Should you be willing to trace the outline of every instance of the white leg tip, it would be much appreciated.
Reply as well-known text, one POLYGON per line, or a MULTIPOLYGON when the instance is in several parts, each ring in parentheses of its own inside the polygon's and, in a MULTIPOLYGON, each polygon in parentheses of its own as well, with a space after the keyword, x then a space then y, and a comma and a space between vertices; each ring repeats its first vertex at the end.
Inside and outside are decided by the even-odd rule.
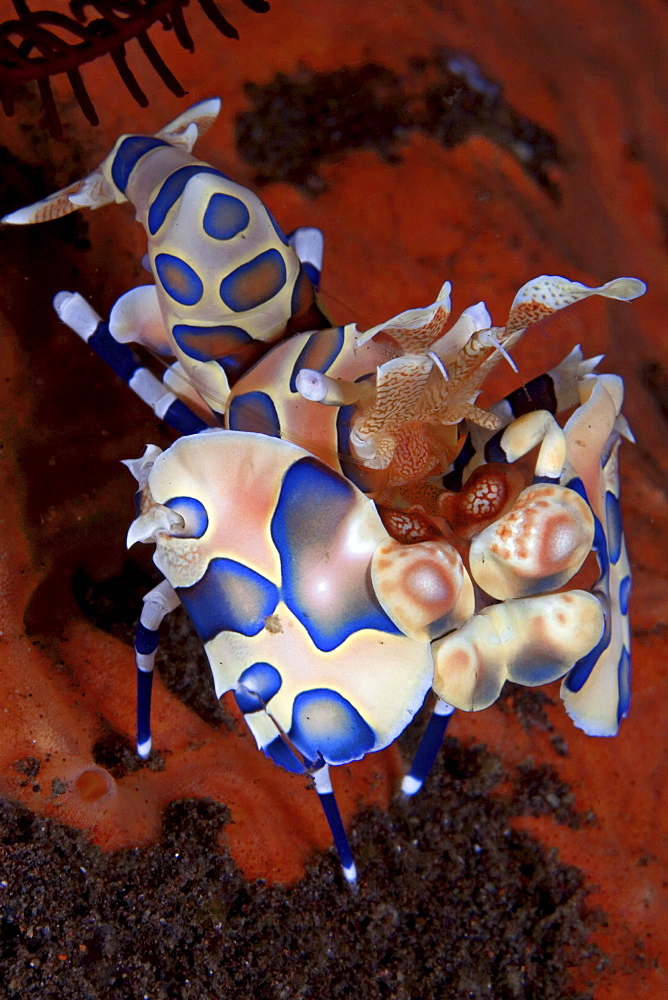
POLYGON ((79 293, 75 292, 60 291, 54 296, 53 303, 54 308, 59 318, 85 341, 94 333, 101 318, 79 293))
POLYGON ((142 743, 137 742, 137 753, 139 757, 145 760, 150 756, 152 742, 150 738, 142 743))
POLYGON ((415 795, 423 786, 423 782, 409 774, 402 779, 401 790, 403 794, 409 797, 415 795))
POLYGON ((53 306, 60 318, 61 312, 67 305, 75 293, 64 290, 55 294, 53 301, 53 306))
POLYGON ((320 230, 314 227, 300 227, 289 237, 289 242, 302 263, 309 263, 321 271, 324 255, 324 235, 320 230))
POLYGON ((352 885, 356 885, 357 881, 357 873, 356 866, 354 863, 347 867, 342 866, 342 870, 345 878, 348 883, 352 885))

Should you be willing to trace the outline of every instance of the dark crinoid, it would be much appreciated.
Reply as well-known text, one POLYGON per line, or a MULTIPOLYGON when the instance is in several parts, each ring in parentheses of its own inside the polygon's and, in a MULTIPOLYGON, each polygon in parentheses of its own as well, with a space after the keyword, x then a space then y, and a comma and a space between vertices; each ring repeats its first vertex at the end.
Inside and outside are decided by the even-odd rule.
MULTIPOLYGON (((76 99, 89 122, 95 126, 99 120, 80 73, 80 66, 106 55, 110 55, 124 84, 140 106, 147 106, 148 100, 127 63, 125 45, 134 38, 149 62, 169 89, 177 96, 183 96, 185 92, 158 52, 147 31, 159 21, 164 30, 172 30, 183 48, 192 52, 194 44, 185 22, 184 11, 191 0, 51 0, 51 7, 30 11, 28 0, 10 0, 17 16, 0 23, 0 99, 5 115, 12 116, 17 92, 28 80, 37 82, 49 127, 54 134, 60 134, 60 123, 50 84, 50 76, 66 73, 76 99)), ((201 9, 225 38, 239 39, 238 33, 213 0, 198 0, 201 9)), ((268 0, 240 0, 245 6, 256 13, 265 13, 270 7, 268 0)))

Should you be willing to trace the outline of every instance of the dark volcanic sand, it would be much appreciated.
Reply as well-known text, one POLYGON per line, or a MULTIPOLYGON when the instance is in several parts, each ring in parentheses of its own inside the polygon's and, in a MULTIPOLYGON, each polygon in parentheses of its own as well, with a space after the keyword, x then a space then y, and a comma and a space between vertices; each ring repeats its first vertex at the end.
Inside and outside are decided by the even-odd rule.
POLYGON ((441 998, 574 1000, 592 995, 573 986, 568 969, 576 965, 581 981, 605 960, 587 936, 601 918, 586 909, 583 876, 526 834, 512 829, 513 815, 548 812, 561 822, 578 825, 569 790, 546 768, 525 767, 515 775, 505 774, 499 759, 481 747, 469 749, 450 738, 424 792, 408 803, 396 800, 388 814, 373 810, 359 817, 351 834, 360 872, 360 886, 354 894, 343 884, 334 854, 317 857, 302 882, 288 888, 245 882, 230 856, 216 851, 216 834, 226 819, 225 806, 209 801, 175 801, 166 812, 161 844, 105 855, 71 830, 7 804, 0 813, 2 903, 0 997, 81 1000, 143 998, 258 998, 329 998, 354 996, 358 1000, 441 998))

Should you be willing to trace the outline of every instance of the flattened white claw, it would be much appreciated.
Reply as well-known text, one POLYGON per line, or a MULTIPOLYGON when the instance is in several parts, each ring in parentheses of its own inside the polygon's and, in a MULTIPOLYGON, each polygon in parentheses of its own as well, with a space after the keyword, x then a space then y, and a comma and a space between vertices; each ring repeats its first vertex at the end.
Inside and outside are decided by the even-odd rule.
POLYGON ((497 599, 523 598, 561 587, 579 570, 591 549, 594 537, 594 520, 589 506, 575 491, 559 485, 538 484, 528 487, 521 493, 512 509, 474 538, 469 553, 470 570, 474 579, 484 591, 497 599))
POLYGON ((603 632, 604 618, 601 603, 592 594, 577 590, 566 593, 552 594, 507 601, 487 608, 472 617, 460 628, 432 644, 435 668, 434 689, 438 696, 458 708, 468 711, 478 711, 491 705, 498 697, 506 678, 527 686, 537 686, 561 677, 582 657, 595 647, 603 632))
POLYGON ((458 551, 445 540, 435 540, 406 545, 391 539, 379 543, 374 553, 371 564, 371 578, 375 595, 386 612, 405 634, 418 641, 429 641, 462 624, 474 611, 475 601, 472 583, 458 551))

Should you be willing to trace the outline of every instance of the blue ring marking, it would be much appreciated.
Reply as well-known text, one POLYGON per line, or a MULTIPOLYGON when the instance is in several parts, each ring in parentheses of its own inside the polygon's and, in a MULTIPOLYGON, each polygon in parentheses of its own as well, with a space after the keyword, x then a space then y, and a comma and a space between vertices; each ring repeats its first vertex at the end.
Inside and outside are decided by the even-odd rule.
POLYGON ((136 673, 137 681, 137 742, 140 746, 150 740, 151 736, 150 718, 151 716, 151 699, 152 693, 153 671, 144 671, 138 669, 136 673))
POLYGON ((186 522, 183 532, 176 530, 170 532, 171 537, 200 538, 208 528, 209 522, 207 511, 203 504, 195 498, 186 496, 179 496, 165 502, 164 506, 174 510, 183 517, 186 522))
POLYGON ((486 443, 484 447, 484 456, 486 462, 502 463, 507 464, 508 458, 500 443, 504 432, 506 428, 504 427, 495 433, 486 443))
POLYGON ((230 559, 220 557, 212 559, 202 578, 192 586, 175 588, 203 643, 207 642, 223 631, 232 631, 248 636, 258 635, 265 626, 265 619, 274 612, 279 599, 279 591, 273 583, 243 564, 230 559))
MULTIPOLYGON (((143 367, 139 359, 130 348, 114 339, 109 332, 108 325, 101 321, 87 342, 100 357, 127 383, 139 369, 143 367)), ((179 399, 175 399, 163 415, 164 422, 183 434, 197 433, 207 428, 207 424, 179 399)), ((141 512, 142 494, 139 490, 135 495, 135 510, 137 517, 141 512)))
POLYGON ((189 180, 199 174, 208 174, 221 177, 220 172, 214 168, 199 164, 194 164, 179 168, 167 177, 154 199, 149 210, 147 223, 150 234, 155 235, 164 223, 169 212, 182 194, 189 180))
POLYGON ((304 265, 300 265, 299 271, 293 285, 291 297, 290 314, 291 317, 301 317, 313 306, 315 296, 314 287, 307 274, 304 265))
POLYGON ((320 801, 331 831, 335 847, 338 854, 345 877, 349 881, 356 881, 349 876, 355 873, 355 862, 337 804, 334 792, 318 793, 320 801))
POLYGON ((567 488, 571 489, 577 493, 589 504, 587 493, 583 481, 578 477, 574 477, 565 484, 567 488))
POLYGON ((223 193, 214 193, 210 198, 203 217, 203 228, 206 234, 214 239, 223 241, 231 239, 238 235, 248 227, 250 220, 250 214, 248 208, 239 198, 223 193))
POLYGON ((625 616, 628 612, 629 606, 629 601, 632 582, 630 575, 626 575, 621 581, 619 587, 619 600, 621 613, 625 616))
POLYGON ((374 747, 376 740, 374 732, 354 706, 338 692, 325 688, 321 688, 299 693, 294 701, 291 729, 287 735, 301 753, 311 760, 324 759, 327 764, 337 765, 360 759, 374 747))
POLYGON ((557 411, 557 401, 553 379, 547 372, 536 377, 505 396, 504 400, 508 405, 515 418, 537 410, 546 410, 554 415, 557 411))
POLYGON ((560 474, 553 476, 533 476, 532 481, 532 485, 559 485, 560 478, 560 474))
POLYGON ((163 419, 166 424, 182 434, 187 435, 198 433, 201 431, 209 429, 208 425, 180 399, 176 399, 168 408, 164 414, 163 419))
POLYGON ((132 135, 123 140, 116 151, 111 167, 111 177, 115 185, 124 194, 131 174, 140 159, 153 148, 160 146, 169 146, 170 144, 160 139, 150 136, 132 135))
MULTIPOLYGON (((240 354, 216 359, 216 363, 222 368, 228 380, 230 386, 234 385, 252 366, 257 357, 253 356, 251 362, 243 355, 247 352, 241 352, 240 354)), ((261 342, 255 341, 251 341, 255 346, 261 342)))
POLYGON ((239 430, 259 433, 275 437, 281 437, 281 429, 279 417, 272 399, 268 394, 260 391, 252 391, 235 396, 231 401, 228 410, 228 429, 233 430, 239 430))
MULTIPOLYGON (((362 492, 367 493, 378 486, 373 477, 373 471, 368 469, 350 454, 350 426, 355 414, 356 408, 353 404, 339 408, 336 419, 336 448, 342 474, 362 492)), ((365 376, 364 380, 370 376, 365 376)))
POLYGON ((265 206, 263 206, 279 240, 286 246, 290 246, 289 241, 282 229, 277 222, 269 209, 265 206))
MULTIPOLYGON (((337 432, 337 449, 340 457, 345 456, 352 459, 350 455, 350 428, 356 407, 352 404, 340 406, 337 416, 336 426, 337 432)), ((345 478, 350 478, 347 474, 345 478)))
POLYGON ((287 272, 284 260, 280 252, 273 248, 263 252, 231 272, 221 281, 219 292, 221 300, 230 309, 235 312, 244 312, 255 308, 271 299, 284 288, 287 277, 287 272))
POLYGON ((306 275, 310 282, 316 290, 319 288, 321 275, 320 270, 313 264, 309 262, 303 262, 302 267, 306 275))
POLYGON ((151 654, 157 649, 159 642, 159 635, 158 630, 152 630, 143 625, 140 621, 137 625, 135 635, 135 650, 139 653, 145 655, 151 654))
POLYGON ((229 354, 241 347, 253 342, 253 338, 242 328, 230 325, 202 326, 191 324, 175 324, 172 328, 172 334, 179 348, 188 356, 196 360, 206 362, 213 360, 226 360, 229 354))
POLYGON ((343 475, 357 487, 362 489, 355 477, 359 464, 350 454, 350 428, 356 408, 354 405, 347 405, 339 408, 336 419, 337 449, 339 460, 343 475))
POLYGON ((317 648, 329 653, 351 635, 362 629, 373 629, 393 635, 402 634, 380 605, 366 577, 352 576, 345 572, 345 564, 337 574, 336 540, 343 523, 353 510, 355 494, 353 485, 314 458, 308 457, 294 462, 285 473, 279 497, 271 523, 271 535, 280 556, 283 582, 283 599, 298 620, 304 625, 317 648), (313 595, 314 577, 317 572, 326 583, 332 596, 326 609, 313 595))
POLYGON ((455 459, 450 470, 443 477, 442 482, 445 489, 456 492, 461 491, 463 483, 463 476, 464 470, 476 453, 476 449, 473 445, 470 434, 467 434, 465 441, 459 453, 455 459))
POLYGON ((612 491, 606 491, 605 500, 607 534, 609 541, 609 555, 611 563, 616 564, 619 559, 621 552, 623 533, 621 509, 618 497, 612 491))
POLYGON ((564 484, 569 488, 573 490, 585 500, 590 508, 593 516, 595 529, 594 534, 593 547, 598 559, 600 574, 599 581, 608 576, 610 567, 607 541, 603 527, 600 521, 589 504, 587 493, 582 481, 579 477, 575 477, 564 484))
POLYGON ((253 351, 241 351, 233 355, 215 359, 217 364, 223 369, 228 380, 229 385, 232 386, 251 368, 262 352, 256 349, 263 346, 261 341, 250 340, 253 347, 253 351))
POLYGON ((282 685, 282 679, 278 670, 271 664, 264 662, 256 662, 242 672, 238 680, 238 686, 234 691, 235 699, 240 710, 245 714, 250 714, 262 710, 280 689, 282 685))
POLYGON ((454 712, 450 711, 446 716, 433 711, 425 731, 420 741, 409 771, 409 776, 421 785, 431 770, 443 742, 446 730, 454 712))
POLYGON ((344 345, 345 334, 342 327, 339 327, 315 332, 307 339, 294 364, 289 382, 290 392, 297 393, 296 378, 301 369, 308 368, 325 374, 339 356, 344 345))
POLYGON ((203 283, 192 267, 178 257, 170 254, 160 253, 155 257, 155 265, 158 279, 169 296, 182 305, 196 305, 203 296, 203 283))
POLYGON ((575 664, 565 677, 564 683, 569 691, 576 693, 580 691, 588 679, 597 662, 610 643, 612 632, 610 621, 610 613, 608 609, 604 615, 604 629, 603 634, 595 647, 575 664))
MULTIPOLYGON (((605 608, 605 623, 603 635, 593 650, 575 664, 564 680, 565 686, 571 691, 575 693, 580 690, 588 679, 598 660, 610 643, 611 635, 610 610, 605 608)), ((610 567, 608 553, 607 542, 603 528, 599 519, 593 514, 595 528, 593 545, 599 564, 600 573, 599 582, 608 577, 610 567)), ((573 477, 566 485, 589 503, 585 487, 580 477, 573 477)))
POLYGON ((118 342, 111 335, 107 324, 101 321, 87 341, 88 345, 127 383, 142 365, 139 359, 127 345, 118 342))
POLYGON ((282 767, 289 772, 293 773, 304 774, 307 768, 306 764, 296 756, 286 743, 284 739, 279 735, 263 748, 265 754, 276 764, 282 767))
POLYGON ((606 536, 602 525, 598 518, 594 515, 594 522, 595 530, 594 535, 593 548, 596 553, 599 564, 600 574, 600 579, 609 576, 610 566, 606 536))
POLYGON ((620 656, 618 668, 619 703, 618 708, 617 719, 618 725, 623 718, 627 716, 630 705, 631 663, 629 651, 624 646, 620 656))

